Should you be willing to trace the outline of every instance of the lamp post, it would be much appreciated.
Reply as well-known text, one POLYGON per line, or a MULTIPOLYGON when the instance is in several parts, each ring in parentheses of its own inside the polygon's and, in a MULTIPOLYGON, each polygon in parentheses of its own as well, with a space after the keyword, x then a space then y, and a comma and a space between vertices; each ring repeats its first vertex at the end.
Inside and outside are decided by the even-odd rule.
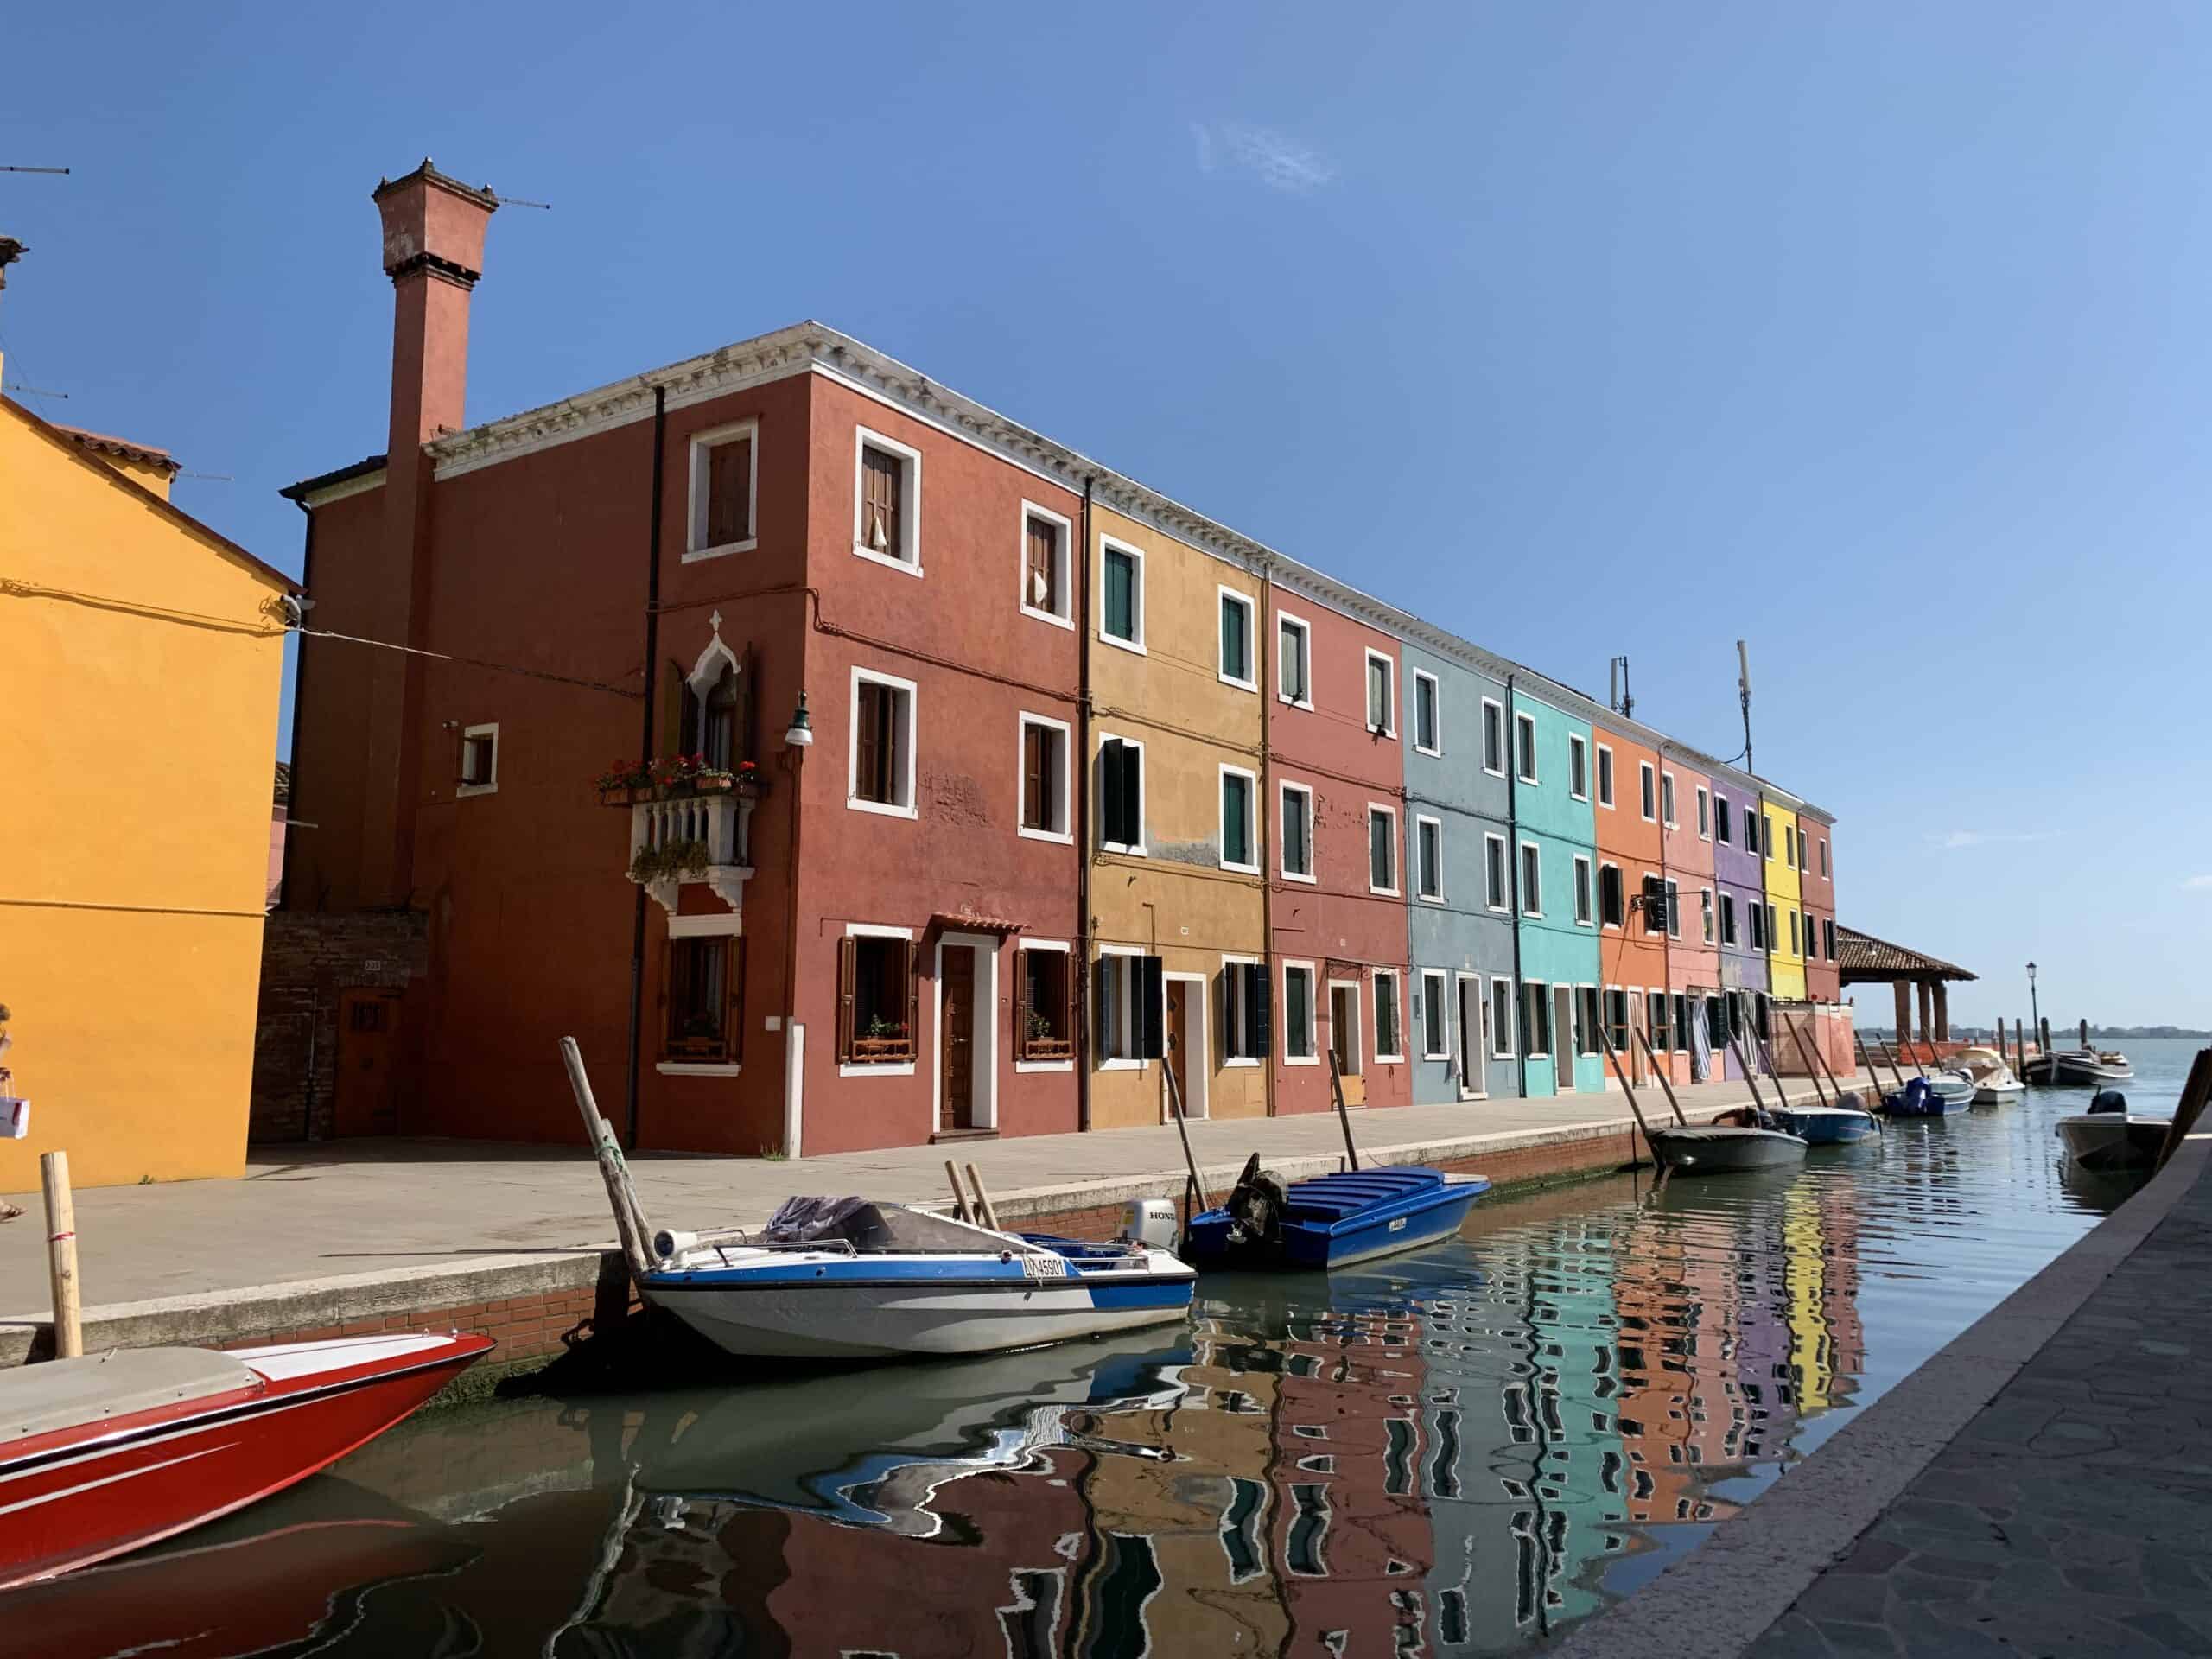
POLYGON ((2037 965, 2032 960, 2026 964, 2026 971, 2031 988, 2031 1017, 2038 1033, 2039 1052, 2041 1042, 2041 1026, 2036 988, 2037 965))
POLYGON ((797 1158, 801 1154, 801 1096, 799 1080, 789 1074, 799 1065, 802 1055, 797 1026, 796 961, 798 951, 801 819, 801 768, 807 750, 815 741, 803 687, 784 738, 784 759, 791 780, 790 848, 786 874, 787 899, 783 1020, 785 1058, 785 1130, 782 1149, 786 1157, 797 1158))

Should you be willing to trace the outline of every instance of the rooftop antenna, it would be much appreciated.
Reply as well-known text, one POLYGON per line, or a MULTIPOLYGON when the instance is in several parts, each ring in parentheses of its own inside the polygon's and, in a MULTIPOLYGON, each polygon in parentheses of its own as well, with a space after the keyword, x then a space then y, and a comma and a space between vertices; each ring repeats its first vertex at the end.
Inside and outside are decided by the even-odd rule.
POLYGON ((1745 734, 1744 763, 1746 772, 1756 772, 1753 766, 1751 710, 1751 696, 1746 642, 1739 638, 1737 642, 1739 662, 1739 696, 1745 734))
POLYGON ((0 385, 1 390, 36 397, 54 398, 66 401, 70 397, 67 393, 33 386, 19 382, 7 382, 0 385))
POLYGON ((0 173, 48 175, 67 175, 72 170, 66 167, 52 167, 0 164, 0 173))
POLYGON ((502 206, 517 206, 550 211, 551 204, 546 202, 512 197, 492 193, 493 200, 502 206))
POLYGON ((1630 660, 1626 655, 1620 655, 1609 659, 1609 708, 1626 719, 1632 718, 1633 699, 1630 689, 1630 660))

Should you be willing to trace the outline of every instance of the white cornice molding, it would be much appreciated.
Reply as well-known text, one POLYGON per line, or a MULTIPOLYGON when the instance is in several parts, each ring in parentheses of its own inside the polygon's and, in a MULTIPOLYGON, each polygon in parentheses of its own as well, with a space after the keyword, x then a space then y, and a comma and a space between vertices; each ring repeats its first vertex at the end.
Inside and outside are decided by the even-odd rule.
POLYGON ((382 487, 385 481, 385 470, 379 468, 330 484, 305 493, 299 498, 302 505, 311 511, 346 499, 382 487))
POLYGON ((437 480, 451 478, 651 416, 655 386, 666 389, 668 408, 683 408, 807 372, 820 373, 1078 495, 1088 479, 1096 501, 1182 543, 1294 591, 1304 603, 1327 608, 1503 682, 1546 704, 1681 757, 1744 787, 1772 787, 1641 723, 1625 719, 1584 694, 1330 576, 933 381, 918 371, 833 328, 810 320, 437 440, 429 446, 437 480))

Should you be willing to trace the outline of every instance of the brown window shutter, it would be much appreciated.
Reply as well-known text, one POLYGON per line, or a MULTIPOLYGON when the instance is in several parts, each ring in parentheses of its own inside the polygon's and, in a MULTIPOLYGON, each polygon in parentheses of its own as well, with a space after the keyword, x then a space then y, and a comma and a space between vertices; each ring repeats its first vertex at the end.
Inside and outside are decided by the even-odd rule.
POLYGON ((745 438, 718 445, 709 451, 707 543, 710 546, 723 546, 749 539, 752 533, 752 439, 745 438))
POLYGON ((1033 517, 1027 521, 1027 583, 1024 598, 1034 607, 1057 613, 1059 605, 1057 590, 1058 528, 1048 521, 1033 517))
POLYGON ((1015 976, 1017 987, 1014 1016, 1015 1026, 1014 1052, 1018 1059, 1030 1058, 1029 1014, 1032 1004, 1030 989, 1031 953, 1025 951, 1016 951, 1017 972, 1015 976))
POLYGON ((860 687, 855 716, 856 729, 856 787, 862 798, 881 799, 879 776, 881 767, 880 740, 881 705, 887 697, 885 688, 864 682, 860 687))
MULTIPOLYGON (((659 725, 657 753, 690 753, 699 728, 699 703, 685 678, 686 669, 673 658, 665 664, 658 715, 659 725)), ((639 758, 645 760, 653 757, 650 754, 639 758)))
POLYGON ((855 1033, 855 989, 856 976, 856 940, 850 935, 839 940, 838 971, 837 1052, 841 1064, 852 1060, 855 1033))
POLYGON ((743 999, 747 957, 746 941, 741 937, 728 939, 725 973, 728 1004, 724 1029, 724 1057, 727 1061, 738 1062, 743 1058, 743 999))
POLYGON ((1046 829, 1050 823, 1049 807, 1045 797, 1045 768, 1043 758, 1045 729, 1033 725, 1023 726, 1023 785, 1022 822, 1025 828, 1046 829))
POLYGON ((921 954, 914 941, 903 941, 907 988, 906 1031, 906 1053, 909 1060, 918 1055, 918 999, 921 954))
POLYGON ((1063 1004, 1061 1025, 1058 1034, 1069 1044, 1071 1053, 1078 1027, 1078 976, 1073 970, 1072 954, 1064 953, 1058 957, 1063 1004))
POLYGON ((903 467, 899 459, 871 446, 863 449, 863 511, 861 535, 861 544, 892 557, 905 557, 903 531, 903 467), (880 526, 882 537, 881 546, 877 545, 877 531, 880 526))

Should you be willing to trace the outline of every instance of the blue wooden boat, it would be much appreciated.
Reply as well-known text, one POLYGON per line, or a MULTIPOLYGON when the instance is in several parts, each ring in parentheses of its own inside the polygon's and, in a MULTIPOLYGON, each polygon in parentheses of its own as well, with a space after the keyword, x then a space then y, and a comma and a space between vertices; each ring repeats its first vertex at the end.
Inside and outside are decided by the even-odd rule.
POLYGON ((1341 1267, 1437 1242, 1455 1234, 1471 1204, 1491 1188, 1486 1177, 1449 1174, 1428 1166, 1385 1166, 1339 1173, 1281 1185, 1259 1167, 1255 1154, 1227 1203, 1193 1217, 1180 1255, 1192 1267, 1309 1270, 1341 1267))
POLYGON ((1972 1104, 1972 1090, 1961 1093, 1940 1091, 1931 1086, 1926 1078, 1916 1077, 1907 1080, 1902 1089, 1884 1095, 1879 1109, 1886 1115, 1897 1117, 1940 1117, 1969 1109, 1972 1104))

